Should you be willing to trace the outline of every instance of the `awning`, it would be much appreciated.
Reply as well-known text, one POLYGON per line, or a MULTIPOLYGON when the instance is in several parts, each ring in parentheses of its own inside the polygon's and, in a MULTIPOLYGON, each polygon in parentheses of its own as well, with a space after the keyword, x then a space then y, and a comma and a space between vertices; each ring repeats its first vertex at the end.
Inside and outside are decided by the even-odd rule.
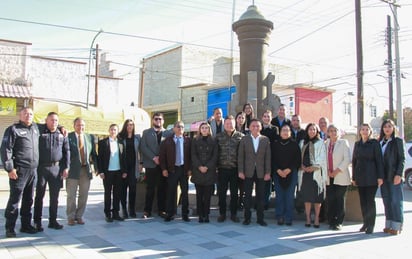
POLYGON ((190 131, 193 132, 198 132, 199 128, 200 125, 204 122, 206 121, 195 121, 197 122, 193 122, 190 126, 190 131))
POLYGON ((135 107, 120 108, 116 110, 113 107, 109 112, 95 107, 90 107, 88 109, 78 106, 65 103, 59 103, 40 100, 33 100, 34 121, 44 123, 48 113, 53 111, 59 114, 59 124, 64 126, 69 131, 73 131, 73 122, 75 118, 80 117, 84 119, 86 123, 86 132, 98 135, 108 135, 109 126, 114 123, 118 124, 121 131, 123 123, 126 119, 132 119, 135 123, 135 132, 141 134, 143 130, 150 127, 150 116, 142 109, 135 107))
POLYGON ((5 83, 0 83, 0 97, 4 97, 21 98, 30 98, 32 95, 31 91, 31 87, 26 86, 9 84, 5 83))

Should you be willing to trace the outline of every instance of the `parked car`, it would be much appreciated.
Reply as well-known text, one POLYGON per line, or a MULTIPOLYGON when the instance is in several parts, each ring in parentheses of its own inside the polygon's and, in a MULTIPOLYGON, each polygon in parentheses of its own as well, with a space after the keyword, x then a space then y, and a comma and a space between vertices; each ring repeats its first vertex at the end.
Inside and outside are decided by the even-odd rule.
POLYGON ((405 184, 406 184, 408 188, 412 190, 412 142, 407 142, 405 147, 405 168, 404 168, 405 184))

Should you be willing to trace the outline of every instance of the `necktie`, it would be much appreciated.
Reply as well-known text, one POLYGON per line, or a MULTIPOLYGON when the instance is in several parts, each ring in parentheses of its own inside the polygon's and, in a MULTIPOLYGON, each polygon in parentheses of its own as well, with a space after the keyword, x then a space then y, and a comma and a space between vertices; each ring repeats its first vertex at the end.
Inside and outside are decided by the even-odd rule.
POLYGON ((78 142, 80 157, 82 166, 86 164, 85 160, 84 143, 83 139, 84 137, 83 135, 79 135, 78 142))
POLYGON ((175 165, 178 166, 182 165, 182 161, 181 146, 180 142, 181 140, 178 136, 176 139, 176 161, 175 165))

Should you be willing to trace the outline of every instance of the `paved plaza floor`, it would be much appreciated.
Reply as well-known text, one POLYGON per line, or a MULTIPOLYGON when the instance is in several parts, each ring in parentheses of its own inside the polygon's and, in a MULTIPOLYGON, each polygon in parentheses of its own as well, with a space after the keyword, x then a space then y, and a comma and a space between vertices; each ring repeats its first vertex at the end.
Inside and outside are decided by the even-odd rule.
MULTIPOLYGON (((254 212, 251 225, 247 226, 229 221, 217 223, 217 209, 213 208, 210 223, 198 223, 195 216, 191 217, 191 222, 184 222, 178 217, 170 222, 164 222, 161 218, 141 219, 142 212, 138 213, 138 219, 129 219, 123 222, 105 223, 103 209, 103 190, 100 178, 95 178, 92 183, 87 210, 85 216, 86 225, 68 226, 65 215, 65 206, 66 194, 64 189, 60 194, 58 219, 65 227, 61 230, 47 229, 48 207, 44 208, 44 232, 32 235, 19 232, 20 220, 16 228, 17 238, 4 238, 4 209, 8 196, 8 181, 4 171, 0 171, 0 229, 0 259, 13 258, 91 258, 237 258, 268 258, 273 257, 294 258, 383 258, 408 257, 412 240, 412 191, 405 189, 405 218, 404 231, 399 236, 391 236, 383 233, 384 220, 382 200, 377 196, 378 215, 374 234, 368 235, 357 232, 362 225, 358 222, 345 222, 343 229, 339 231, 330 231, 325 223, 319 229, 304 227, 303 215, 298 215, 292 226, 277 226, 272 209, 265 212, 266 228, 256 224, 256 216, 254 212)), ((45 202, 46 207, 48 203, 47 196, 45 202)), ((242 212, 239 215, 242 220, 242 212)))

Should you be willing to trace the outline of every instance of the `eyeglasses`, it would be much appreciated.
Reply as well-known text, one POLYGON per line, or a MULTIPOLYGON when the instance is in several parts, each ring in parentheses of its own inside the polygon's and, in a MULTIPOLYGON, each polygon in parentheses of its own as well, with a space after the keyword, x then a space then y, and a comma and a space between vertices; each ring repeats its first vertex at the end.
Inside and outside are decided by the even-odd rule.
POLYGON ((155 121, 161 121, 163 119, 161 118, 154 118, 155 121))

